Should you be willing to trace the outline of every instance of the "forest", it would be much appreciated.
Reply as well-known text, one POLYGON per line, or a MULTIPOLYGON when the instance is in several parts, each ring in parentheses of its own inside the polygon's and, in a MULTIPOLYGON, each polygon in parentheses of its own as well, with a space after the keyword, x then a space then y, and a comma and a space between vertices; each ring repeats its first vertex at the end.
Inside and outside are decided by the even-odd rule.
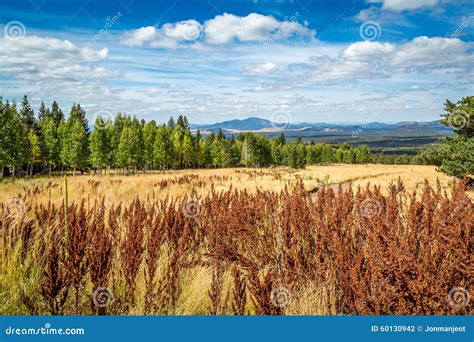
MULTIPOLYGON (((84 108, 74 103, 67 118, 55 100, 49 109, 42 101, 36 116, 26 94, 20 106, 13 102, 0 100, 0 160, 1 176, 27 176, 57 172, 93 172, 101 174, 116 170, 123 174, 137 173, 137 171, 196 168, 289 166, 295 168, 301 168, 307 165, 336 163, 427 164, 440 166, 445 172, 459 177, 471 173, 472 163, 454 171, 451 166, 442 168, 443 160, 452 155, 446 148, 450 144, 429 148, 417 156, 372 154, 367 146, 352 146, 346 142, 335 146, 297 139, 293 142, 287 142, 283 133, 278 137, 270 139, 262 135, 249 132, 239 134, 228 138, 221 132, 202 135, 200 131, 192 132, 187 117, 180 114, 176 120, 171 116, 167 123, 157 124, 154 120, 148 121, 119 113, 113 119, 97 116, 91 130, 84 108)), ((458 110, 460 106, 472 107, 472 97, 457 105, 447 101, 447 111, 458 110)), ((468 134, 468 145, 473 143, 468 134)), ((455 143, 461 143, 458 138, 455 143)))

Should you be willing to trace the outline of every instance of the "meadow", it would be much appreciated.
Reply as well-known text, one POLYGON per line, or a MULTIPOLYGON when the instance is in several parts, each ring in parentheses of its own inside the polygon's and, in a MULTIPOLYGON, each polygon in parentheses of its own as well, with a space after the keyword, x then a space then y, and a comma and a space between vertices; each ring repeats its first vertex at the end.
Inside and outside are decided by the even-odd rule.
POLYGON ((412 165, 335 165, 309 166, 304 169, 278 168, 247 168, 159 171, 129 175, 86 175, 25 178, 0 183, 0 245, 1 249, 0 314, 144 314, 265 315, 280 314, 293 315, 474 314, 468 300, 474 277, 471 259, 473 254, 472 232, 474 219, 472 191, 466 191, 462 183, 436 171, 435 167, 412 165))

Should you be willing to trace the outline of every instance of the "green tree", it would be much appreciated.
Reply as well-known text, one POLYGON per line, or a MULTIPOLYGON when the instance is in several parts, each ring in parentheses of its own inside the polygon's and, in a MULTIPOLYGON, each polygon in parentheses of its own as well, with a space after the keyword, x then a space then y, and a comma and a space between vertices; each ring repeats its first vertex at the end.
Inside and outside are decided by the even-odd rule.
POLYGON ((156 136, 156 122, 153 120, 144 125, 143 130, 143 141, 144 149, 143 154, 144 164, 147 169, 154 169, 154 147, 156 136))
POLYGON ((33 129, 30 129, 28 133, 28 145, 29 149, 28 153, 29 171, 30 176, 32 176, 33 175, 34 165, 42 161, 41 159, 42 153, 41 148, 40 141, 38 137, 33 129))
POLYGON ((173 147, 172 143, 170 139, 170 130, 167 126, 163 125, 158 128, 156 132, 156 136, 154 146, 154 161, 155 165, 162 169, 168 168, 172 165, 173 161, 173 147))
POLYGON ((454 129, 455 133, 462 137, 466 138, 470 138, 474 136, 474 96, 471 96, 463 98, 456 103, 446 100, 444 107, 446 113, 440 115, 445 118, 441 122, 446 125, 451 127, 454 129))
POLYGON ((443 123, 453 128, 457 135, 453 137, 445 137, 443 144, 432 146, 421 152, 420 159, 431 164, 438 165, 440 171, 452 176, 459 178, 466 176, 472 177, 474 173, 474 153, 472 153, 474 145, 474 96, 469 96, 455 103, 448 100, 445 103, 445 107, 446 113, 441 115, 444 117, 443 123))
POLYGON ((80 121, 74 120, 70 117, 66 123, 60 124, 59 130, 61 133, 61 145, 60 158, 63 165, 73 170, 73 175, 75 175, 76 170, 83 167, 88 160, 84 160, 83 151, 84 141, 87 137, 83 126, 80 121))
POLYGON ((182 153, 183 163, 184 167, 190 167, 195 164, 195 149, 193 143, 193 139, 189 129, 185 129, 182 145, 182 153))
POLYGON ((173 157, 172 155, 173 166, 178 168, 182 168, 183 164, 183 152, 182 148, 183 134, 182 127, 178 124, 177 124, 171 133, 171 139, 173 146, 173 157))
POLYGON ((51 115, 56 125, 56 127, 59 127, 60 123, 65 119, 64 115, 57 102, 55 101, 53 101, 51 108, 51 115))
POLYGON ((42 134, 44 138, 44 144, 47 162, 49 170, 50 176, 52 168, 58 166, 60 162, 59 156, 60 148, 60 143, 58 135, 58 130, 54 121, 51 117, 47 117, 41 125, 42 129, 42 134))
POLYGON ((88 122, 85 111, 81 107, 79 104, 74 104, 71 108, 70 115, 68 119, 69 125, 69 129, 74 126, 78 123, 83 127, 80 132, 76 129, 74 133, 77 136, 81 136, 81 140, 79 142, 75 141, 74 143, 79 145, 80 148, 76 149, 77 156, 74 157, 75 163, 75 169, 84 169, 87 167, 89 160, 89 129, 88 122))
POLYGON ((101 122, 100 118, 97 118, 94 128, 90 136, 90 161, 91 165, 97 169, 97 173, 100 175, 103 168, 105 168, 111 164, 110 156, 111 144, 109 131, 107 129, 108 126, 103 126, 101 122))
POLYGON ((36 121, 34 116, 34 112, 31 107, 29 103, 28 96, 24 95, 22 102, 22 106, 20 112, 20 116, 24 123, 28 132, 31 128, 36 130, 36 121))
POLYGON ((8 166, 14 180, 18 169, 27 161, 27 153, 26 153, 28 144, 27 139, 25 122, 20 117, 17 111, 15 104, 3 103, 0 97, 0 156, 1 176, 3 177, 4 168, 8 166))

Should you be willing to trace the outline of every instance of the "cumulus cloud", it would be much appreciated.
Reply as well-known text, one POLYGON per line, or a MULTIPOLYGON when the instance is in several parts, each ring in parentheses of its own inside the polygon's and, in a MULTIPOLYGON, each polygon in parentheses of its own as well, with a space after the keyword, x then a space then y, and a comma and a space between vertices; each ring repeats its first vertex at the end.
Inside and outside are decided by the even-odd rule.
POLYGON ((390 61, 390 65, 399 69, 410 71, 414 70, 420 72, 427 72, 432 70, 447 69, 469 69, 474 61, 474 56, 470 52, 473 46, 471 42, 465 42, 457 38, 449 38, 435 37, 431 38, 424 36, 415 38, 411 41, 402 45, 396 52, 390 61))
POLYGON ((278 65, 274 64, 276 63, 266 62, 268 63, 259 64, 245 67, 243 71, 243 74, 249 76, 258 76, 272 74, 276 73, 282 70, 281 69, 278 65))
POLYGON ((94 64, 106 60, 109 52, 107 48, 98 50, 94 50, 89 47, 80 47, 67 40, 63 40, 33 36, 26 36, 15 41, 0 37, 0 44, 2 48, 0 51, 0 72, 12 74, 17 77, 29 79, 48 78, 81 79, 95 77, 105 77, 114 75, 115 73, 94 64))
POLYGON ((382 9, 390 10, 395 11, 416 10, 434 7, 441 1, 437 0, 370 0, 369 3, 382 3, 382 9))
POLYGON ((379 78, 389 78, 396 74, 413 73, 421 74, 430 72, 445 73, 464 75, 472 73, 472 66, 474 59, 472 52, 473 44, 456 38, 428 37, 422 36, 402 44, 396 44, 367 41, 350 44, 335 57, 317 56, 310 57, 307 63, 292 64, 287 68, 300 74, 296 77, 307 83, 313 83, 342 82, 350 80, 367 80, 379 78))
POLYGON ((195 20, 188 20, 175 23, 168 23, 159 28, 153 26, 143 27, 126 33, 122 39, 122 43, 131 46, 148 46, 154 48, 177 48, 181 43, 192 42, 196 42, 191 46, 204 43, 211 45, 226 44, 236 41, 245 42, 262 42, 269 39, 278 40, 287 39, 291 37, 300 37, 311 38, 315 36, 316 32, 297 22, 288 20, 280 21, 269 15, 267 16, 255 13, 252 13, 244 17, 237 16, 232 14, 225 13, 207 21, 202 24, 195 20))
POLYGON ((148 45, 153 48, 167 48, 172 49, 177 48, 179 43, 189 41, 193 41, 197 40, 201 37, 203 28, 201 24, 195 20, 187 20, 174 23, 168 23, 159 28, 152 26, 143 27, 126 33, 122 39, 123 44, 134 47, 139 46, 148 45))
POLYGON ((279 21, 272 16, 267 16, 255 13, 252 13, 244 17, 240 17, 232 14, 224 13, 223 15, 219 15, 212 19, 205 22, 204 26, 205 30, 206 41, 211 44, 225 44, 237 40, 243 42, 255 42, 264 41, 273 37, 280 39, 285 39, 292 36, 307 37, 314 37, 316 32, 294 21, 279 21))
POLYGON ((346 49, 343 52, 343 57, 349 60, 370 60, 375 58, 379 58, 383 55, 387 55, 393 52, 395 48, 394 44, 368 41, 363 41, 352 44, 346 49))

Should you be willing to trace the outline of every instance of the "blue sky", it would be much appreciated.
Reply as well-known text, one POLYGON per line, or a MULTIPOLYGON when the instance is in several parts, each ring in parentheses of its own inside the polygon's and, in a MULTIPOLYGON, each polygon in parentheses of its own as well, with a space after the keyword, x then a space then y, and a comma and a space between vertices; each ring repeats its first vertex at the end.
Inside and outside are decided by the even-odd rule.
POLYGON ((36 108, 43 98, 47 104, 56 99, 65 110, 74 102, 81 103, 92 121, 95 116, 122 111, 149 120, 165 121, 170 115, 186 114, 193 123, 204 123, 256 116, 274 120, 317 122, 421 121, 438 119, 446 97, 454 100, 473 94, 473 67, 474 3, 462 0, 383 0, 349 1, 293 0, 168 0, 154 1, 122 0, 118 1, 0 0, 0 93, 4 98, 20 100, 26 92, 36 108))

